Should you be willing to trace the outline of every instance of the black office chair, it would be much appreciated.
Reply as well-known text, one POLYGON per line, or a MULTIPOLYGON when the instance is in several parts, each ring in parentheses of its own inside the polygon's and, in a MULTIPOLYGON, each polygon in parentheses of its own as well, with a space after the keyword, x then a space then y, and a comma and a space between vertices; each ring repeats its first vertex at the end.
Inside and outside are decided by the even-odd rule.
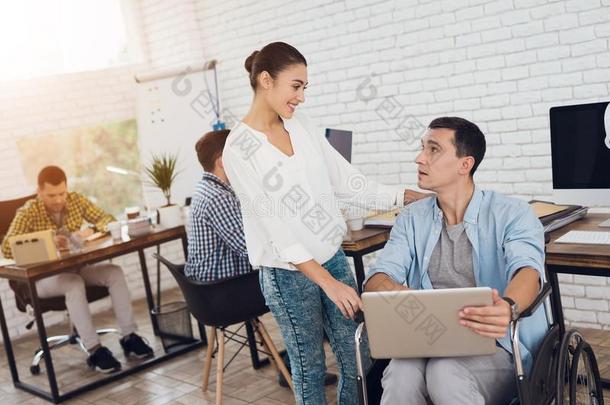
POLYGON ((258 350, 270 356, 274 365, 282 374, 292 389, 292 382, 291 377, 283 361, 263 324, 258 318, 269 311, 262 294, 258 280, 258 271, 253 271, 242 275, 211 282, 201 282, 189 279, 183 274, 184 265, 176 265, 159 255, 153 255, 168 268, 177 282, 185 298, 188 307, 193 316, 202 324, 213 327, 208 341, 207 352, 204 367, 202 390, 207 391, 213 354, 218 352, 217 365, 216 404, 222 404, 222 390, 223 372, 241 349, 249 344, 247 337, 237 334, 241 328, 234 332, 225 330, 229 326, 247 322, 251 323, 265 350, 258 350), (235 341, 241 345, 237 353, 224 366, 224 345, 227 340, 235 341), (218 347, 216 351, 215 347, 216 340, 218 347), (221 332, 218 339, 217 332, 221 332))
MULTIPOLYGON (((29 196, 0 202, 0 241, 3 241, 17 210, 26 203, 30 199, 36 198, 35 194, 29 196)), ((28 313, 28 307, 33 308, 27 283, 10 280, 9 285, 15 295, 16 306, 19 311, 24 313, 28 313)), ((69 334, 48 337, 49 349, 55 349, 69 344, 78 344, 81 349, 86 353, 88 353, 81 341, 75 328, 71 325, 69 334)), ((64 296, 44 298, 39 299, 40 306, 42 313, 50 311, 63 311, 67 310, 64 296)), ((93 302, 109 296, 109 292, 106 287, 94 286, 86 286, 86 293, 88 302, 93 302)), ((40 347, 35 353, 30 368, 30 372, 34 375, 40 374, 40 363, 43 358, 43 352, 40 347)), ((103 335, 109 333, 119 333, 117 329, 111 328, 96 329, 97 335, 103 335)), ((31 329, 34 323, 33 319, 26 324, 26 329, 31 329)))

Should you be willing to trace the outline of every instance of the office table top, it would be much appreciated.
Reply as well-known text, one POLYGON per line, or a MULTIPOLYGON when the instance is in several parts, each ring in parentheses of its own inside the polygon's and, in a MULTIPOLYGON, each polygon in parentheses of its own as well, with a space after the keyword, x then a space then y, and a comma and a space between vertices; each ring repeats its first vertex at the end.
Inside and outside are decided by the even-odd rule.
MULTIPOLYGON (((56 272, 62 269, 101 261, 186 236, 186 232, 183 226, 167 229, 157 228, 149 234, 135 238, 124 237, 123 241, 114 241, 108 236, 89 244, 81 252, 63 254, 59 260, 21 267, 9 266, 0 267, 0 278, 5 278, 17 280, 26 280, 32 278, 42 278, 49 273, 56 272)), ((604 245, 594 245, 553 243, 555 240, 570 230, 593 230, 610 231, 608 228, 599 228, 598 224, 609 218, 610 214, 590 214, 585 217, 551 233, 551 242, 546 245, 546 263, 551 264, 610 268, 610 246, 604 245)), ((347 252, 356 252, 386 242, 389 238, 390 228, 365 228, 359 231, 350 231, 342 243, 342 248, 347 252)))
POLYGON ((610 231, 610 228, 602 228, 597 225, 609 218, 610 214, 589 214, 584 218, 550 233, 551 240, 546 246, 546 263, 553 265, 560 265, 582 267, 605 268, 610 268, 610 245, 578 244, 554 243, 556 239, 571 230, 606 231, 610 231))
MULTIPOLYGON (((610 246, 606 245, 595 245, 575 244, 553 243, 556 239, 571 230, 610 231, 610 228, 602 228, 597 225, 609 218, 610 214, 606 213, 596 213, 594 214, 589 214, 584 218, 552 232, 551 233, 551 240, 546 246, 546 263, 551 264, 587 267, 610 268, 610 246)), ((364 228, 363 230, 357 231, 352 231, 344 241, 342 245, 343 249, 347 252, 351 252, 361 250, 385 242, 389 239, 390 228, 364 228)))
POLYGON ((342 244, 342 247, 345 252, 355 252, 361 250, 386 242, 389 238, 391 228, 373 228, 375 227, 367 228, 366 227, 361 230, 348 232, 342 244))
POLYGON ((24 281, 31 279, 38 279, 46 277, 50 274, 78 266, 95 263, 169 241, 182 238, 186 236, 186 232, 183 226, 166 229, 157 227, 149 234, 133 238, 129 238, 125 233, 122 240, 118 241, 113 240, 109 235, 98 240, 86 244, 84 248, 78 252, 66 253, 62 254, 58 260, 24 266, 6 266, 0 267, 0 278, 24 281))

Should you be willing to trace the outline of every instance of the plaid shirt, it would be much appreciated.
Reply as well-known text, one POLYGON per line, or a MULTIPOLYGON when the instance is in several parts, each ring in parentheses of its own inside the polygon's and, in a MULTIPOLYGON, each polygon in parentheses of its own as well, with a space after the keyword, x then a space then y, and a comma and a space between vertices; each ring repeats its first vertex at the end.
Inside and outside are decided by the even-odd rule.
POLYGON ((188 234, 188 256, 184 274, 191 278, 202 281, 212 281, 245 273, 252 269, 248 260, 239 201, 231 187, 216 176, 210 173, 204 173, 203 177, 198 184, 192 200, 189 217, 188 234))
MULTIPOLYGON (((43 201, 38 198, 27 201, 22 207, 18 209, 14 218, 9 228, 2 244, 2 252, 5 257, 11 258, 12 254, 8 240, 10 236, 20 235, 27 233, 41 231, 50 229, 57 230, 58 226, 52 219, 45 207, 43 201)), ((113 216, 105 212, 84 196, 76 192, 70 192, 67 197, 66 204, 63 213, 63 224, 71 233, 80 230, 84 222, 92 223, 98 231, 106 231, 107 224, 115 220, 113 216)))

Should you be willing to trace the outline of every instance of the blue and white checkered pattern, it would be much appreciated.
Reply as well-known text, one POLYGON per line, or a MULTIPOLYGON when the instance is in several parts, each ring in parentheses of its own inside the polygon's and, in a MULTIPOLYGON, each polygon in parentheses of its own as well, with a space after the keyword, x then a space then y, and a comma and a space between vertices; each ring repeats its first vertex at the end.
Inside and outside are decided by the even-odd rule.
POLYGON ((212 281, 246 273, 252 269, 248 260, 239 201, 231 187, 223 182, 216 176, 210 173, 205 173, 197 186, 192 199, 188 227, 188 255, 185 271, 185 276, 202 281, 212 281))

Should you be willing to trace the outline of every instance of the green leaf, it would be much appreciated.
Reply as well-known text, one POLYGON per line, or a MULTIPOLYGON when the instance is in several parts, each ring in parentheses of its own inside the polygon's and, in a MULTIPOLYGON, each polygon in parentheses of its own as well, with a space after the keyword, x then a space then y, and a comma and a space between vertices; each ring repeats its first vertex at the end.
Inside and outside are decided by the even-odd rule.
POLYGON ((152 185, 160 189, 167 201, 167 205, 171 205, 171 188, 175 179, 180 172, 176 170, 177 154, 172 154, 162 153, 160 154, 152 154, 150 163, 144 169, 152 185))

